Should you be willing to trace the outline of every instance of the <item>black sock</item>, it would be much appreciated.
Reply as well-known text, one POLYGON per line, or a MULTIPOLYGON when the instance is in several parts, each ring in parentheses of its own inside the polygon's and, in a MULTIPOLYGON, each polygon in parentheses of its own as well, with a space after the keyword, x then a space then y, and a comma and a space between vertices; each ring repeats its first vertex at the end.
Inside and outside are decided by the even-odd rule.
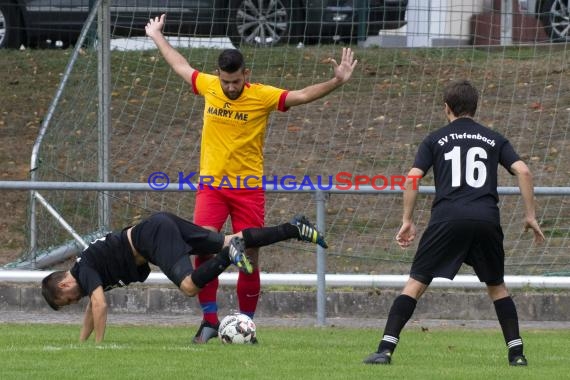
POLYGON ((191 278, 194 283, 197 287, 202 288, 208 283, 220 275, 231 263, 229 256, 229 247, 224 247, 218 254, 211 259, 203 263, 191 273, 191 278))
POLYGON ((297 227, 289 223, 285 223, 272 227, 252 228, 243 229, 242 233, 246 248, 257 247, 262 247, 282 241, 294 238, 299 238, 299 231, 297 227))
POLYGON ((494 305, 499 322, 501 326, 505 342, 509 350, 509 361, 518 356, 523 355, 523 345, 522 338, 520 337, 518 317, 515 304, 511 297, 507 295, 507 297, 494 301, 494 305))
POLYGON ((406 323, 412 316, 416 306, 417 300, 407 295, 401 294, 394 301, 391 307, 386 324, 383 337, 378 348, 378 352, 389 350, 390 352, 394 351, 399 340, 399 336, 406 323))

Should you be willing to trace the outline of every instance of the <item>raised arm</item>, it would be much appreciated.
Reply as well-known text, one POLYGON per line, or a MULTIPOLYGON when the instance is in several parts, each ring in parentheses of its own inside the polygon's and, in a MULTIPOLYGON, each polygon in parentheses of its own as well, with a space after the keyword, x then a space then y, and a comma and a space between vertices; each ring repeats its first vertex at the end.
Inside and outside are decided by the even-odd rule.
POLYGON ((89 303, 86 308, 82 328, 80 334, 80 341, 84 341, 88 339, 92 332, 95 331, 95 340, 98 344, 103 341, 106 327, 107 313, 107 307, 106 300, 104 295, 103 288, 100 286, 94 290, 90 297, 89 303))
POLYGON ((528 167, 524 162, 519 160, 511 165, 511 170, 517 177, 525 209, 525 214, 524 227, 526 232, 530 228, 534 233, 534 241, 538 243, 544 241, 545 238, 540 228, 536 219, 533 182, 532 175, 528 167))
POLYGON ((335 90, 337 88, 341 86, 349 80, 357 63, 357 60, 355 60, 353 51, 349 48, 343 48, 341 62, 339 65, 335 59, 329 59, 334 69, 334 77, 330 80, 309 86, 299 90, 290 91, 287 96, 285 101, 285 105, 287 108, 308 103, 323 97, 335 90))
POLYGON ((175 49, 170 44, 163 35, 162 30, 163 29, 166 15, 163 14, 159 17, 151 18, 145 28, 147 36, 151 38, 168 64, 170 65, 173 70, 187 82, 191 85, 192 75, 195 69, 191 67, 187 60, 175 49))

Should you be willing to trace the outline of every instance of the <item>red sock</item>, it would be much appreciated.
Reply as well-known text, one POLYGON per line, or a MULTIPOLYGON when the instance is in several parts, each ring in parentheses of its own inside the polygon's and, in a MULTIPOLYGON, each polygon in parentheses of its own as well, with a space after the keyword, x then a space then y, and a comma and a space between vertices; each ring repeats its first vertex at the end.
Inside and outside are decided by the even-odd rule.
MULTIPOLYGON (((208 283, 202 289, 198 294, 198 300, 200 304, 202 311, 204 320, 214 325, 218 323, 218 318, 217 291, 219 283, 218 277, 208 283)), ((209 257, 196 256, 195 263, 196 267, 198 267, 203 263, 209 259, 209 257)))
POLYGON ((260 276, 259 269, 255 268, 252 274, 247 274, 240 272, 238 276, 237 287, 237 294, 240 312, 253 318, 255 313, 260 293, 261 284, 260 283, 260 276))

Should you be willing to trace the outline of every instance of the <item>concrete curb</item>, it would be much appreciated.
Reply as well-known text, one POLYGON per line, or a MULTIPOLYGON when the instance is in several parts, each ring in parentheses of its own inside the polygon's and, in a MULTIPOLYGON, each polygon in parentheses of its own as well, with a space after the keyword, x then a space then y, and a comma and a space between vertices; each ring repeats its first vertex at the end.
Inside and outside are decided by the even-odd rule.
MULTIPOLYGON (((125 288, 115 289, 106 293, 110 314, 124 314, 143 315, 148 314, 198 316, 202 315, 197 300, 186 297, 175 287, 136 285, 125 288)), ((430 289, 421 299, 414 314, 414 318, 426 320, 495 320, 496 316, 493 305, 485 292, 480 290, 442 289, 430 289)), ((393 300, 400 293, 400 289, 341 290, 337 289, 327 289, 326 314, 327 319, 342 318, 357 318, 377 320, 386 317, 393 300)), ((516 304, 520 321, 570 322, 570 290, 552 291, 517 291, 511 293, 516 304)), ((255 318, 316 318, 316 294, 314 290, 274 290, 265 288, 262 292, 255 318)), ((43 313, 57 313, 49 308, 42 297, 39 284, 19 283, 0 283, 0 311, 5 312, 43 313)), ((219 314, 223 315, 237 310, 237 301, 234 287, 220 287, 218 295, 219 314)), ((81 303, 64 308, 69 313, 81 313, 85 304, 85 298, 81 303)))

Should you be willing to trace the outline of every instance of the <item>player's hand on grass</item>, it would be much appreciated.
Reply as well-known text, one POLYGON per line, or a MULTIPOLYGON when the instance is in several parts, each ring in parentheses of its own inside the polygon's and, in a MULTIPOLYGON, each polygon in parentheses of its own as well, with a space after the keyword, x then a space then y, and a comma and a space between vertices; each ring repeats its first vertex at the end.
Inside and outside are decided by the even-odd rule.
POLYGON ((152 38, 156 35, 162 33, 162 30, 164 26, 165 16, 167 15, 163 14, 162 15, 158 17, 158 16, 150 19, 145 28, 146 35, 152 38))
POLYGON ((410 222, 404 222, 401 227, 397 235, 396 236, 396 240, 400 247, 404 249, 408 247, 414 241, 416 234, 416 228, 414 223, 410 222))
POLYGON ((534 242, 536 243, 540 243, 544 242, 545 238, 543 233, 540 228, 535 218, 526 218, 525 220, 524 227, 524 231, 526 232, 530 229, 532 229, 534 234, 534 242))

